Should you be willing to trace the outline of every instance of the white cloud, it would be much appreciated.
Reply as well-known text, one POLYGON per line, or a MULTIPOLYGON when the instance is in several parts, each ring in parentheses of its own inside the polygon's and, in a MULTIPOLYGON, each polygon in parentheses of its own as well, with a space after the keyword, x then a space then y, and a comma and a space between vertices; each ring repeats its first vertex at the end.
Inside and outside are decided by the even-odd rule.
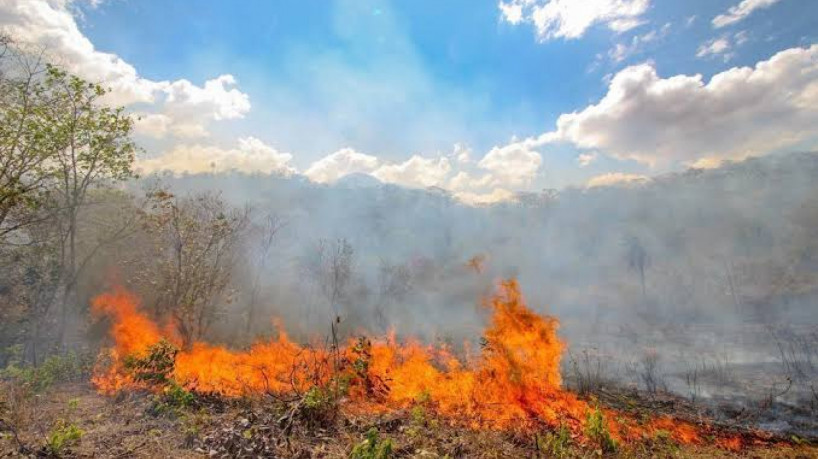
POLYGON ((478 178, 465 171, 460 171, 449 181, 448 188, 453 191, 460 192, 483 189, 490 187, 495 179, 489 174, 484 174, 478 178))
POLYGON ((139 77, 135 68, 114 54, 99 52, 94 46, 80 31, 74 18, 68 7, 70 3, 66 1, 30 0, 5 0, 0 3, 0 26, 17 39, 23 42, 41 45, 58 57, 68 69, 94 81, 104 81, 114 92, 109 96, 113 103, 124 104, 139 102, 154 102, 155 94, 165 83, 152 81, 139 77))
MULTIPOLYGON (((541 155, 522 146, 514 145, 500 148, 494 148, 477 163, 479 173, 475 175, 465 170, 455 170, 449 156, 426 157, 415 155, 402 162, 389 162, 383 161, 374 156, 358 152, 350 148, 340 150, 314 162, 303 174, 312 180, 321 183, 332 183, 348 175, 358 173, 367 174, 383 182, 414 188, 439 187, 454 192, 456 196, 464 197, 464 202, 474 203, 479 202, 483 203, 513 195, 507 189, 525 187, 533 180, 542 162, 541 155)), ((472 162, 463 160, 465 148, 456 146, 452 156, 460 159, 454 163, 457 167, 469 166, 472 162)))
POLYGON ((236 80, 232 75, 226 74, 205 82, 204 86, 199 87, 184 79, 176 81, 162 89, 166 96, 162 109, 162 114, 173 121, 169 132, 176 136, 185 138, 204 137, 208 135, 207 126, 210 121, 214 121, 243 118, 251 107, 248 96, 235 88, 236 80))
POLYGON ((450 161, 446 157, 432 158, 425 158, 418 155, 414 155, 406 161, 398 163, 386 163, 373 156, 358 152, 350 148, 344 148, 329 155, 315 162, 303 174, 317 183, 332 183, 350 174, 361 173, 370 175, 385 183, 390 183, 408 187, 422 188, 432 186, 445 186, 446 179, 451 169, 450 161))
POLYGON ((448 158, 441 158, 431 159, 415 155, 403 163, 383 165, 372 173, 373 176, 384 182, 410 187, 415 187, 444 186, 446 178, 451 170, 451 166, 448 158))
POLYGON ((503 188, 496 188, 487 193, 467 192, 459 192, 454 194, 455 198, 466 204, 475 206, 484 205, 488 205, 510 200, 515 197, 515 193, 503 188))
POLYGON ((669 34, 671 27, 671 23, 667 23, 659 29, 655 29, 641 35, 636 35, 631 38, 630 43, 618 43, 608 52, 608 56, 611 61, 618 63, 637 53, 641 52, 645 46, 655 41, 663 39, 669 34))
POLYGON ((589 188, 623 185, 630 185, 643 183, 649 180, 649 178, 643 175, 622 173, 620 172, 613 172, 600 175, 591 178, 586 185, 589 188))
POLYGON ((522 2, 516 2, 506 3, 502 1, 498 5, 499 9, 500 7, 502 17, 508 22, 513 25, 519 24, 523 19, 523 6, 522 2))
POLYGON ((598 153, 594 152, 592 153, 585 153, 578 155, 577 161, 580 167, 586 167, 595 161, 598 157, 598 153))
POLYGON ((226 74, 213 79, 206 81, 203 87, 199 87, 184 79, 173 82, 163 89, 167 95, 166 107, 169 112, 189 116, 194 113, 205 113, 214 120, 218 120, 242 118, 250 109, 249 97, 235 88, 236 80, 232 75, 226 74))
POLYGON ((468 164, 471 160, 472 150, 467 146, 458 142, 454 147, 452 155, 458 163, 463 164, 468 164))
POLYGON ((507 187, 523 187, 529 185, 536 175, 542 163, 542 158, 540 154, 524 145, 519 143, 514 143, 501 147, 494 147, 478 162, 478 167, 488 172, 493 178, 493 183, 507 187))
POLYGON ((725 61, 727 61, 734 55, 730 52, 731 48, 731 44, 729 39, 727 36, 723 36, 707 41, 698 48, 696 56, 700 58, 714 57, 719 55, 723 56, 725 61))
POLYGON ((818 141, 818 55, 818 44, 807 48, 793 48, 778 53, 768 60, 757 63, 755 67, 736 67, 715 75, 707 82, 699 75, 679 75, 662 79, 651 64, 643 64, 622 69, 611 81, 607 94, 597 103, 574 113, 559 116, 556 130, 512 145, 533 148, 558 141, 569 142, 582 149, 593 149, 620 159, 632 159, 648 164, 681 162, 688 164, 702 158, 738 159, 779 149, 818 141))
POLYGON ((277 174, 288 175, 296 171, 288 164, 292 159, 292 155, 288 153, 282 153, 253 137, 247 137, 238 139, 238 147, 225 149, 214 146, 194 145, 179 145, 162 155, 155 158, 137 160, 136 169, 143 173, 150 173, 166 171, 178 174, 187 173, 220 173, 234 171, 249 173, 277 174))
POLYGON ((357 173, 363 173, 370 174, 378 168, 379 164, 378 158, 358 152, 351 148, 344 148, 333 153, 315 162, 305 171, 304 175, 316 182, 323 183, 330 183, 335 181, 346 175, 357 173))
POLYGON ((725 160, 719 158, 705 157, 706 158, 701 158, 689 164, 689 166, 693 168, 704 169, 712 169, 720 167, 725 160))
POLYGON ((147 113, 135 113, 136 117, 134 125, 134 130, 137 134, 149 137, 158 138, 162 138, 167 135, 173 124, 171 118, 168 116, 163 114, 147 113))
POLYGON ((623 32, 634 28, 644 23, 642 16, 650 7, 650 0, 509 0, 498 3, 502 19, 512 24, 527 22, 534 24, 539 39, 544 41, 554 39, 575 39, 580 37, 592 26, 601 24, 616 32, 623 32))
MULTIPOLYGON (((99 51, 80 30, 70 6, 80 0, 2 0, 0 4, 0 26, 20 41, 42 46, 70 71, 86 79, 102 83, 113 91, 105 97, 108 102, 115 105, 152 104, 152 113, 145 113, 141 129, 154 137, 170 133, 188 137, 206 135, 207 120, 241 118, 250 108, 248 96, 235 88, 235 79, 229 75, 224 75, 208 81, 201 88, 184 79, 173 82, 155 81, 141 77, 133 66, 114 54, 99 51)), ((81 0, 93 6, 99 5, 100 0, 81 0)))
POLYGON ((737 5, 730 8, 726 13, 716 16, 712 21, 713 26, 716 28, 721 28, 741 21, 748 17, 753 11, 760 9, 768 8, 780 1, 781 0, 743 0, 737 5))

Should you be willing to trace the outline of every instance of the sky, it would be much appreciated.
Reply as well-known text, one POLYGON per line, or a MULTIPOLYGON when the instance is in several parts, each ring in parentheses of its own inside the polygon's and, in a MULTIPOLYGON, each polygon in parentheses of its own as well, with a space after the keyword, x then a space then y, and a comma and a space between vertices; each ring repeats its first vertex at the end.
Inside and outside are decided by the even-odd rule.
POLYGON ((471 204, 509 199, 520 191, 631 184, 690 167, 717 167, 722 161, 815 148, 818 141, 818 7, 816 0, 452 0, 440 1, 402 0, 4 0, 0 2, 0 28, 22 42, 43 46, 67 69, 112 88, 105 103, 125 106, 138 117, 134 136, 144 149, 136 165, 141 172, 222 173, 236 170, 250 173, 300 175, 319 183, 333 183, 351 174, 367 174, 383 182, 416 188, 440 187, 471 204))

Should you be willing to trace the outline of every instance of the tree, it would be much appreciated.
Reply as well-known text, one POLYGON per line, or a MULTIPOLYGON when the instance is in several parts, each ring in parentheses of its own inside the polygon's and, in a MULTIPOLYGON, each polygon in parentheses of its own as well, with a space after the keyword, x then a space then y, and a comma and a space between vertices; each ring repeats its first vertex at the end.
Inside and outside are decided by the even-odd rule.
POLYGON ((221 301, 226 301, 239 243, 248 222, 248 210, 231 208, 215 193, 202 193, 181 198, 161 189, 153 193, 154 202, 151 209, 145 213, 145 228, 153 238, 155 263, 147 266, 149 277, 156 279, 157 298, 154 309, 157 315, 172 318, 186 346, 204 337, 216 319, 221 301))
POLYGON ((55 135, 55 126, 49 123, 47 112, 51 109, 55 93, 45 79, 47 69, 42 53, 32 53, 20 48, 7 36, 0 35, 0 242, 4 242, 13 233, 32 223, 40 220, 39 215, 35 212, 53 176, 51 161, 59 147, 59 136, 55 135))
POLYGON ((26 296, 38 299, 32 304, 33 342, 37 342, 36 329, 53 304, 61 306, 62 316, 57 325, 59 340, 63 345, 70 310, 78 304, 75 289, 81 273, 98 252, 100 247, 124 235, 130 226, 128 221, 104 235, 91 225, 79 226, 78 217, 90 203, 89 196, 104 197, 97 192, 134 176, 132 166, 137 148, 130 136, 134 124, 123 108, 106 107, 100 99, 108 92, 100 85, 87 82, 47 62, 44 50, 23 49, 8 37, 0 37, 0 241, 12 258, 33 259, 36 265, 23 278, 49 281, 26 282, 29 288, 38 289, 38 294, 26 296))
POLYGON ((385 330, 388 325, 387 314, 387 308, 404 300, 409 295, 412 290, 412 273, 409 267, 405 264, 396 264, 390 263, 385 260, 381 260, 378 272, 378 300, 375 306, 376 321, 381 328, 385 330))
POLYGON ((319 240, 306 263, 307 272, 318 287, 323 296, 327 301, 334 316, 334 321, 339 319, 343 302, 347 299, 352 278, 354 250, 351 245, 345 238, 330 241, 323 239, 319 240))
POLYGON ((132 167, 137 148, 130 136, 133 128, 133 121, 122 107, 112 108, 102 105, 101 98, 108 92, 101 85, 87 82, 48 63, 46 67, 45 88, 51 95, 50 105, 44 112, 44 121, 50 128, 56 148, 55 152, 49 156, 48 165, 53 187, 48 190, 51 204, 55 207, 56 222, 61 234, 60 252, 61 256, 63 313, 61 323, 61 342, 64 338, 69 310, 75 303, 75 288, 80 272, 78 215, 86 203, 90 190, 135 177, 132 167))
POLYGON ((635 236, 630 236, 625 240, 626 250, 626 256, 629 269, 630 269, 638 273, 643 297, 644 299, 646 296, 645 272, 649 261, 647 252, 639 238, 635 236))
POLYGON ((261 283, 261 277, 266 268, 272 246, 277 234, 284 225, 282 221, 277 215, 269 214, 263 220, 260 224, 254 227, 257 237, 257 245, 253 245, 253 254, 249 255, 254 259, 254 275, 252 284, 250 287, 250 296, 247 305, 245 332, 250 335, 256 319, 261 283))

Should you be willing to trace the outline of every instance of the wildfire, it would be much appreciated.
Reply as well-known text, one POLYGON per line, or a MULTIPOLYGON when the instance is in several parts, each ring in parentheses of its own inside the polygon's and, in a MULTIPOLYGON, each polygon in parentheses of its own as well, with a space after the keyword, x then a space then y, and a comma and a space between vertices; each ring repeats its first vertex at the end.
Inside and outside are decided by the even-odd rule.
MULTIPOLYGON (((443 418, 475 428, 529 428, 566 426, 579 436, 585 432, 591 412, 603 412, 609 432, 617 441, 644 438, 661 431, 684 443, 699 443, 701 437, 696 426, 666 418, 640 423, 622 414, 596 408, 561 388, 560 361, 565 344, 557 335, 558 322, 555 318, 539 315, 528 309, 515 280, 500 282, 497 292, 486 303, 492 315, 483 336, 481 353, 473 357, 458 360, 447 348, 428 346, 413 340, 400 344, 392 335, 373 342, 365 338, 353 340, 340 347, 304 346, 291 341, 281 327, 276 339, 257 343, 244 352, 199 342, 172 355, 171 376, 175 383, 191 391, 234 397, 266 393, 302 394, 314 388, 343 385, 348 409, 369 412, 383 412, 425 403, 443 418)), ((92 381, 101 392, 110 393, 124 389, 148 387, 128 369, 129 359, 144 358, 155 345, 164 339, 173 343, 173 333, 165 333, 141 311, 136 297, 120 289, 93 299, 92 310, 99 316, 107 316, 113 323, 110 332, 115 346, 107 353, 106 365, 100 365, 92 381)))

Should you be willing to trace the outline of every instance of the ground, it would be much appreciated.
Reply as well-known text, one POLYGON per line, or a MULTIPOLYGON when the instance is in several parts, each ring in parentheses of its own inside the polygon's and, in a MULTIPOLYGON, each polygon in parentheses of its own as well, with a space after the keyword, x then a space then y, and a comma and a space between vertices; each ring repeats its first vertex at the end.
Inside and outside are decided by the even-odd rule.
MULTIPOLYGON (((256 457, 339 458, 353 457, 504 458, 537 457, 597 457, 602 451, 574 444, 554 442, 554 437, 453 427, 421 410, 363 416, 350 414, 332 415, 305 410, 302 402, 268 399, 229 401, 212 398, 174 404, 145 393, 127 392, 115 397, 100 395, 88 383, 57 384, 21 403, 10 386, 5 386, 2 400, 4 431, 0 446, 0 457, 58 457, 145 458, 256 457)), ((736 453, 711 446, 679 446, 669 442, 655 441, 603 454, 612 457, 669 457, 692 458, 742 457, 763 458, 818 458, 818 446, 790 441, 778 441, 736 453)), ((643 410, 652 405, 643 404, 632 409, 643 410)), ((661 402, 666 410, 673 404, 661 402)))

